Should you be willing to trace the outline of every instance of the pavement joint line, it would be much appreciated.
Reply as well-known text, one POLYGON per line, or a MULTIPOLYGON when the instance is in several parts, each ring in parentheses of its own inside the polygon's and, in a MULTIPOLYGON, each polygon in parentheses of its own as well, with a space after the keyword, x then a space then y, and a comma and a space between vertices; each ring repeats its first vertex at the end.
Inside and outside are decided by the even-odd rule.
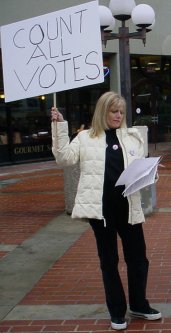
POLYGON ((14 250, 15 250, 15 249, 18 245, 19 244, 15 245, 17 244, 13 245, 9 244, 0 244, 0 251, 10 252, 14 250))
MULTIPOLYGON (((10 183, 15 183, 28 179, 41 178, 45 177, 45 174, 34 175, 30 175, 25 177, 19 178, 13 178, 14 176, 18 174, 17 172, 17 174, 13 174, 11 178, 7 179, 0 179, 0 183, 5 183, 5 185, 12 184, 10 183)), ((56 176, 62 177, 63 176, 63 172, 59 172, 61 173, 55 173, 55 177, 56 176)), ((46 175, 46 177, 53 176, 54 176, 54 174, 50 174, 50 173, 46 175)), ((0 174, 0 178, 1 177, 5 174, 0 174)), ((40 170, 43 171, 44 173, 44 170, 40 170)), ((29 173, 28 171, 27 173, 29 173)))
POLYGON ((35 285, 40 279, 69 248, 88 228, 89 224, 77 219, 74 220, 74 223, 71 223, 71 217, 64 213, 63 213, 50 221, 47 225, 43 227, 36 233, 21 244, 1 260, 0 267, 0 274, 1 278, 0 287, 0 320, 6 317, 8 313, 15 309, 15 308, 28 292, 32 290, 35 285))
POLYGON ((27 195, 31 194, 36 195, 42 194, 40 195, 59 194, 64 194, 64 192, 62 191, 46 191, 40 192, 42 191, 37 191, 31 190, 33 191, 26 191, 28 192, 24 191, 23 192, 19 191, 21 192, 16 191, 12 191, 11 193, 11 191, 7 192, 8 191, 3 192, 3 189, 0 194, 1 197, 2 195, 5 196, 5 195, 8 196, 13 196, 15 193, 15 197, 16 195, 19 196, 27 195))
MULTIPOLYGON (((32 166, 30 165, 29 165, 29 169, 17 171, 18 170, 12 170, 12 168, 11 168, 10 172, 8 172, 0 173, 0 176, 6 176, 10 175, 13 176, 18 174, 33 173, 39 171, 45 171, 53 169, 54 171, 54 169, 58 170, 62 168, 55 165, 50 165, 46 167, 47 166, 43 166, 43 168, 36 168, 35 165, 33 169, 30 168, 32 166)), ((13 166, 9 166, 11 167, 13 166)))
POLYGON ((7 186, 10 185, 18 183, 20 180, 21 179, 9 179, 5 180, 0 180, 0 190, 2 187, 2 189, 7 186))
MULTIPOLYGON (((107 308, 105 304, 75 304, 65 305, 59 304, 61 305, 19 305, 15 307, 7 314, 3 320, 66 320, 87 319, 109 319, 109 314, 107 308)), ((161 311, 163 318, 167 318, 171 317, 171 304, 167 303, 153 303, 150 305, 160 311, 161 311)), ((129 305, 128 309, 126 317, 129 317, 129 305)))
POLYGON ((171 207, 162 207, 164 208, 161 207, 159 208, 154 208, 154 213, 156 212, 159 213, 157 212, 167 213, 171 213, 171 207))

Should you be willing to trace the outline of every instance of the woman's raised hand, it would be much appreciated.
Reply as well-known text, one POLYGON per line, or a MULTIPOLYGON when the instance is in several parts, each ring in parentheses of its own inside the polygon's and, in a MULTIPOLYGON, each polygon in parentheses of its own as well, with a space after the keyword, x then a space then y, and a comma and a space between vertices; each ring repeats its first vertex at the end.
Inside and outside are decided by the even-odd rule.
POLYGON ((54 121, 60 122, 64 121, 64 119, 62 115, 58 110, 56 107, 52 107, 51 110, 51 120, 54 121))

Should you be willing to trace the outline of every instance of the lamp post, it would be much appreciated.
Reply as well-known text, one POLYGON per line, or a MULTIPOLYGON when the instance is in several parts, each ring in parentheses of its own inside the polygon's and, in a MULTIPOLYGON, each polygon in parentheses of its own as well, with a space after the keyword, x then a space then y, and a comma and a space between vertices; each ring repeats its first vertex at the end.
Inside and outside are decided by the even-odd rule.
POLYGON ((129 127, 132 126, 131 86, 130 59, 129 39, 141 39, 145 47, 146 37, 146 33, 152 30, 155 20, 155 14, 153 9, 151 6, 144 4, 136 5, 134 0, 110 0, 109 7, 103 6, 99 6, 99 10, 101 30, 102 42, 105 46, 108 40, 119 39, 119 53, 120 71, 121 93, 125 98, 127 103, 127 123, 129 127), (126 26, 125 22, 131 18, 133 22, 137 28, 137 32, 129 32, 129 28, 126 26), (117 33, 112 32, 115 25, 115 19, 121 21, 121 25, 117 33))

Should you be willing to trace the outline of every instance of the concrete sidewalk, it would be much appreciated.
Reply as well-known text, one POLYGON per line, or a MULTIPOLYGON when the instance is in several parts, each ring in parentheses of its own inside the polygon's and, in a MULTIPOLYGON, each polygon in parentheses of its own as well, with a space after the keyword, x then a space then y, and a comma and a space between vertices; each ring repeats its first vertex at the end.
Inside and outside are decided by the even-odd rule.
MULTIPOLYGON (((63 170, 57 168, 54 161, 5 167, 1 167, 0 172, 0 259, 0 332, 89 332, 99 331, 103 332, 110 331, 110 323, 108 313, 105 304, 103 288, 94 238, 88 224, 79 220, 72 220, 64 211, 63 170)), ((171 161, 169 154, 164 154, 163 163, 166 167, 159 170, 160 178, 157 184, 157 206, 154 213, 147 217, 144 229, 150 266, 147 294, 151 304, 162 311, 163 319, 156 322, 130 319, 128 312, 127 318, 130 323, 126 332, 145 332, 162 333, 171 332, 171 264, 170 260, 171 246, 171 161)), ((126 270, 122 255, 121 245, 119 240, 119 247, 121 255, 120 266, 121 274, 126 291, 127 285, 126 270)))

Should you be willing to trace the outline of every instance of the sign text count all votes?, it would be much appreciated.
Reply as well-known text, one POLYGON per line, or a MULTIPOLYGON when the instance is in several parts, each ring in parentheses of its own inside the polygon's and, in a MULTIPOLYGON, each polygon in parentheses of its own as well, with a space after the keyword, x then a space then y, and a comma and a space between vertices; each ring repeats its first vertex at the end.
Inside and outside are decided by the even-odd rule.
POLYGON ((85 86, 103 82, 104 81, 100 25, 97 1, 92 1, 87 3, 25 20, 24 20, 1 27, 1 38, 5 101, 8 102, 31 97, 85 86))

